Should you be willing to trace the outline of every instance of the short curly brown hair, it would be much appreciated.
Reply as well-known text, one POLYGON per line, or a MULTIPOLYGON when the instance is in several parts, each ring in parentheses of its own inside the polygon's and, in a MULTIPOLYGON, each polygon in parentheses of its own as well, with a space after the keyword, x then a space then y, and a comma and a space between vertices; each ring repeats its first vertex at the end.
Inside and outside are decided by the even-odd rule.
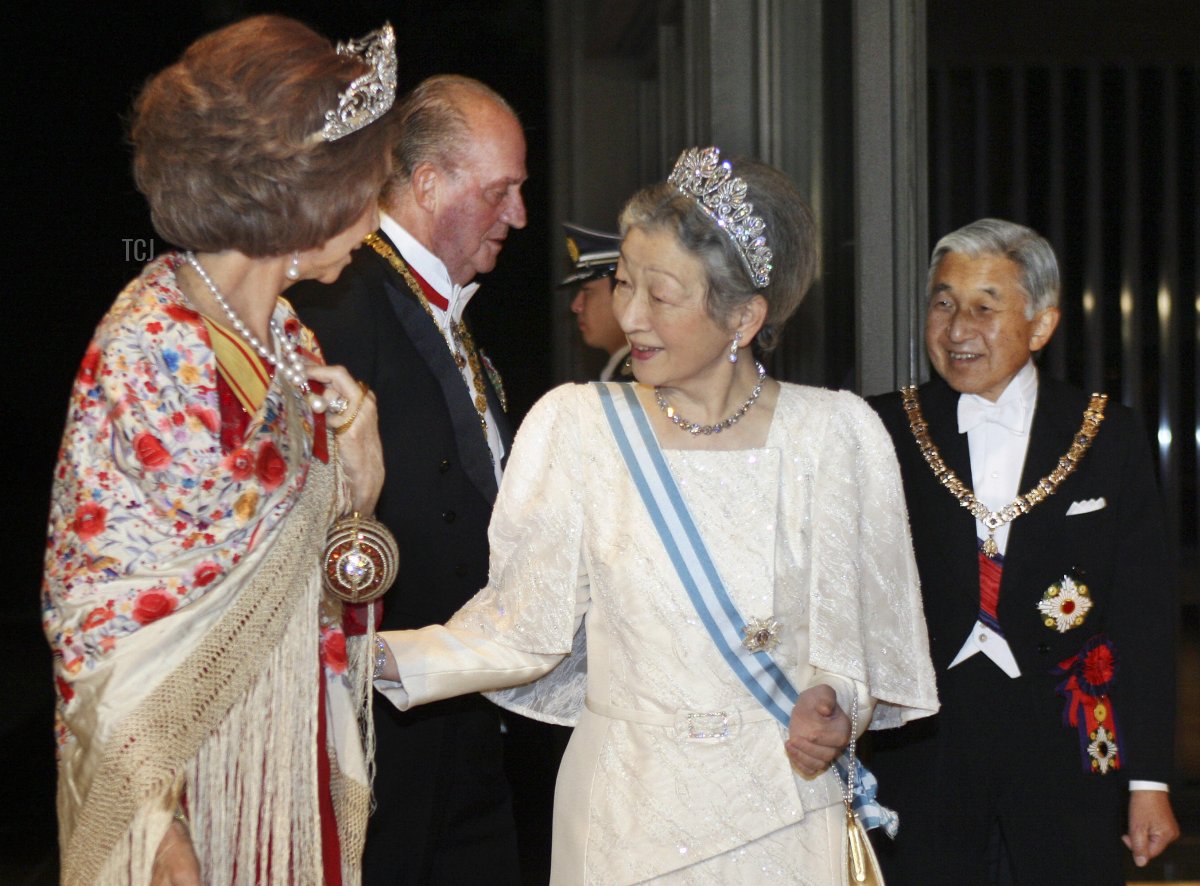
POLYGON ((388 171, 393 126, 390 115, 334 142, 309 139, 323 124, 325 111, 336 107, 339 92, 367 69, 361 59, 338 55, 330 42, 301 23, 283 16, 265 15, 245 19, 200 38, 187 49, 179 61, 149 79, 134 104, 130 128, 135 183, 148 202, 155 231, 176 246, 206 252, 234 249, 255 258, 315 248, 351 225, 377 198, 388 171))

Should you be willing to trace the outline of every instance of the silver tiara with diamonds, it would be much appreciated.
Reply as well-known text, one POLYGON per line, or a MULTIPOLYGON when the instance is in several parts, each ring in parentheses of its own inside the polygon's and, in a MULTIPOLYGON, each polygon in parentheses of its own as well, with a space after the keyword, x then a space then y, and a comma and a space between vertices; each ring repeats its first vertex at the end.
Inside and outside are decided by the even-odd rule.
POLYGON ((325 112, 325 122, 322 128, 310 136, 310 141, 334 141, 363 128, 381 117, 392 107, 396 95, 397 69, 394 31, 390 23, 362 37, 338 44, 336 50, 339 55, 359 57, 372 69, 353 80, 343 92, 339 94, 337 108, 325 112))
POLYGON ((730 238, 752 280, 759 289, 769 286, 773 254, 767 243, 763 218, 752 215, 754 205, 746 199, 748 190, 746 181, 733 175, 731 162, 720 160, 720 150, 715 147, 686 149, 679 157, 668 179, 681 193, 695 200, 699 206, 730 238))

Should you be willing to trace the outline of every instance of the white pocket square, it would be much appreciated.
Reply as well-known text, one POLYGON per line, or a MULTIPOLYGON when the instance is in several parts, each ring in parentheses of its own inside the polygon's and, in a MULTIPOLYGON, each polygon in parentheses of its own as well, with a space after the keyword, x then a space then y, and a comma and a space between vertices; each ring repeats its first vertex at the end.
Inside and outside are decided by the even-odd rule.
POLYGON ((1104 497, 1076 501, 1071 504, 1066 513, 1066 516, 1070 516, 1084 514, 1103 509, 1107 504, 1104 497))

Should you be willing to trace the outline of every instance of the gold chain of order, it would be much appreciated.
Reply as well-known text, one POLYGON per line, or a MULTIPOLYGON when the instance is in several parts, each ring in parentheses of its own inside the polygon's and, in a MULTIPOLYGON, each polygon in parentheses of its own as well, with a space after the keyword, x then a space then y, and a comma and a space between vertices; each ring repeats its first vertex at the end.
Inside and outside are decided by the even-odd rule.
POLYGON ((387 242, 371 231, 363 241, 388 262, 400 274, 441 334, 459 369, 469 364, 474 382, 474 402, 486 440, 488 427, 486 417, 487 405, 484 376, 480 358, 469 331, 463 322, 450 319, 450 339, 447 338, 435 316, 422 287, 405 263, 387 242), (467 356, 465 362, 456 345, 461 345, 467 356))
POLYGON ((1029 511, 1056 491, 1057 487, 1076 470, 1099 430, 1108 399, 1106 394, 1093 394, 1083 415, 1082 423, 1066 454, 1059 459, 1056 467, 1029 490, 998 511, 990 511, 946 464, 929 434, 928 425, 922 413, 916 386, 906 386, 901 389, 904 408, 908 417, 910 430, 924 458, 941 484, 977 519, 987 527, 989 534, 984 544, 984 553, 992 558, 998 551, 994 538, 995 530, 1029 511))

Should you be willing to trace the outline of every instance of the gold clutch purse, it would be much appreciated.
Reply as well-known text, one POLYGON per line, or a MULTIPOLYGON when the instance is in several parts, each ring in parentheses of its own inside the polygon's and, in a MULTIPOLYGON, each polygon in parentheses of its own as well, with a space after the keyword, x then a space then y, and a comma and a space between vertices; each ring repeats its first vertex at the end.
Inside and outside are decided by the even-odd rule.
POLYGON ((847 864, 850 883, 863 886, 883 886, 884 882, 874 850, 867 833, 853 811, 848 801, 846 807, 847 851, 847 864))
POLYGON ((322 576, 325 589, 340 600, 352 604, 364 604, 378 599, 388 590, 396 578, 399 560, 399 551, 394 537, 384 524, 356 512, 339 518, 328 532, 324 551, 322 576))
POLYGON ((847 770, 847 782, 843 787, 843 800, 845 808, 846 844, 846 860, 849 883, 853 886, 884 886, 884 881, 877 858, 867 832, 853 810, 854 782, 857 767, 855 754, 857 731, 857 692, 851 702, 851 738, 847 751, 849 759, 847 770))

